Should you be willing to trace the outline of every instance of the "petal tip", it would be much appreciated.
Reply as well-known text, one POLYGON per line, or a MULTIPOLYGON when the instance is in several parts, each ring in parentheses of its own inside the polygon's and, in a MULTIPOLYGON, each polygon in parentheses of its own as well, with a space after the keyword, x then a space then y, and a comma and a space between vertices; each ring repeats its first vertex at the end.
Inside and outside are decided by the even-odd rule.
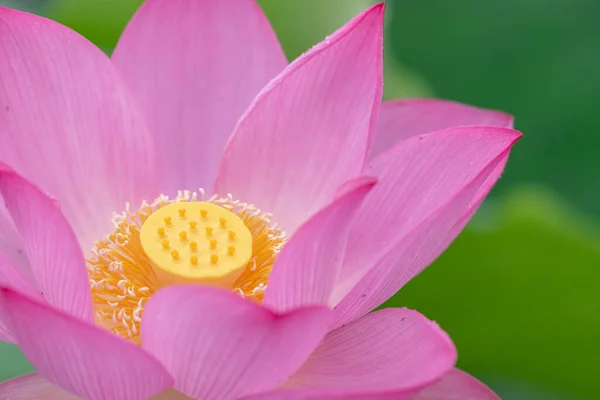
POLYGON ((499 134, 504 135, 509 142, 508 148, 511 148, 516 142, 520 140, 523 136, 522 132, 519 131, 511 128, 505 127, 494 127, 494 128, 499 134))
POLYGON ((355 22, 356 25, 364 20, 369 19, 378 25, 378 31, 381 32, 383 31, 384 19, 386 7, 386 3, 382 2, 374 5, 370 7, 365 10, 354 19, 351 23, 355 22))
POLYGON ((384 2, 380 2, 375 4, 366 10, 368 11, 366 12, 377 12, 381 14, 384 14, 386 9, 386 3, 384 2))

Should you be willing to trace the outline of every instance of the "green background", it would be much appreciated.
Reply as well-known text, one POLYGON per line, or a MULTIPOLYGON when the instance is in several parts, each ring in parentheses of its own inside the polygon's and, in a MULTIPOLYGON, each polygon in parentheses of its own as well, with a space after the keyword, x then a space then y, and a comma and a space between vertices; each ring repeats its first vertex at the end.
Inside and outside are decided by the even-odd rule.
MULTIPOLYGON (((436 262, 388 302, 388 306, 407 306, 418 309, 441 325, 452 336, 460 351, 459 365, 488 383, 506 399, 600 399, 600 297, 598 289, 600 280, 600 117, 600 3, 596 0, 388 0, 385 55, 385 97, 440 97, 507 111, 516 116, 516 127, 525 134, 512 153, 505 175, 468 228, 436 262)), ((371 3, 365 0, 264 0, 260 2, 271 21, 291 60, 371 3)), ((123 27, 141 1, 137 0, 22 0, 11 4, 48 16, 79 31, 109 54, 123 27)), ((0 379, 6 379, 32 369, 15 347, 0 343, 0 379)))

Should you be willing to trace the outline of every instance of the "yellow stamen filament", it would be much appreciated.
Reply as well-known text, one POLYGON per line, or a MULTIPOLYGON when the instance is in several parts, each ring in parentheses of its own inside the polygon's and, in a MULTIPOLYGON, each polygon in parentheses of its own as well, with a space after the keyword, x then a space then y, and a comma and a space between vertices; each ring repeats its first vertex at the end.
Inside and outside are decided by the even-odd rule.
POLYGON ((221 227, 224 228, 225 228, 227 224, 227 220, 224 218, 220 218, 219 221, 221 227))
POLYGON ((172 250, 174 251, 170 251, 172 252, 170 253, 173 260, 178 260, 179 258, 179 251, 177 250, 172 250))
POLYGON ((209 241, 210 249, 216 249, 217 244, 217 240, 216 239, 212 239, 209 241))
POLYGON ((187 238, 187 232, 185 231, 181 231, 179 234, 180 239, 182 240, 186 240, 187 238))
MULTIPOLYGON (((202 192, 202 202, 195 193, 183 192, 174 201, 162 196, 151 204, 143 204, 137 212, 128 211, 114 217, 115 231, 103 239, 97 242, 87 263, 96 320, 98 324, 135 343, 140 344, 140 325, 145 303, 160 288, 171 283, 170 279, 180 267, 194 276, 194 271, 205 271, 219 275, 229 265, 239 265, 226 286, 244 297, 261 303, 272 266, 286 239, 284 232, 271 221, 271 216, 247 204, 236 201, 229 197, 215 197, 205 200, 202 192), (154 221, 145 229, 153 238, 152 250, 168 256, 170 272, 165 275, 150 257, 141 237, 142 228, 154 213, 154 221), (238 230, 238 219, 251 235, 249 241, 238 230), (219 249, 210 249, 212 238, 223 244, 219 249), (172 205, 177 205, 164 215, 158 212, 172 205), (220 218, 226 218, 226 229, 214 229, 222 227, 220 218), (185 230, 187 239, 183 242, 178 234, 185 230), (184 218, 180 218, 179 209, 185 209, 184 218), (220 210, 224 210, 227 215, 221 215, 220 210), (172 256, 176 250, 177 260, 172 256), (247 253, 248 244, 252 249, 247 253)), ((195 280, 176 274, 177 279, 189 282, 195 280)))
POLYGON ((180 209, 178 210, 180 218, 185 218, 186 212, 186 210, 184 209, 180 209))

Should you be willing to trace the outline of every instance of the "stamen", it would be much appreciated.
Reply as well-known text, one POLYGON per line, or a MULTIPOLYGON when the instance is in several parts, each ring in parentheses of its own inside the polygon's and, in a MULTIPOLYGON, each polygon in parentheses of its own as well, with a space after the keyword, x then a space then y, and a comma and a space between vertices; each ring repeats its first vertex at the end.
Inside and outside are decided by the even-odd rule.
MULTIPOLYGON (((173 282, 168 279, 181 266, 191 271, 207 271, 221 276, 228 266, 238 265, 237 270, 228 278, 229 283, 207 283, 224 285, 247 299, 261 303, 272 266, 287 236, 272 220, 272 216, 251 205, 233 199, 231 195, 221 197, 214 195, 208 196, 201 189, 199 193, 181 192, 172 200, 162 195, 150 204, 144 203, 137 211, 131 212, 128 205, 123 213, 115 215, 113 219, 115 231, 95 244, 87 263, 96 321, 110 331, 140 345, 140 327, 145 303, 158 289, 173 282), (148 230, 153 238, 152 248, 170 260, 166 279, 156 264, 150 260, 140 235, 141 230, 153 214, 158 214, 155 225, 148 230), (165 215, 158 212, 172 205, 173 209, 165 215), (241 228, 246 229, 250 236, 243 236, 241 228), (185 231, 184 239, 178 235, 185 231)), ((191 280, 184 276, 183 281, 191 280)))

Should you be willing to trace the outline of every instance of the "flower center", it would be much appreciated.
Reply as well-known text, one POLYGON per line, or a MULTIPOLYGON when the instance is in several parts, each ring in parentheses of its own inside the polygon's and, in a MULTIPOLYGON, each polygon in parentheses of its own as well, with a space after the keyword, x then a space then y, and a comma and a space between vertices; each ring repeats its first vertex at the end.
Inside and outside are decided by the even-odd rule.
POLYGON ((230 196, 205 198, 204 191, 199 193, 181 192, 174 200, 162 195, 151 204, 143 204, 135 213, 128 210, 113 217, 115 231, 95 244, 87 263, 97 323, 119 335, 136 343, 140 343, 139 333, 144 304, 159 289, 167 285, 185 283, 213 285, 228 288, 253 301, 261 302, 267 285, 270 272, 277 256, 286 239, 285 233, 272 220, 272 216, 251 205, 235 200, 230 196))
POLYGON ((187 202, 185 203, 172 203, 155 212, 144 222, 140 232, 141 246, 153 264, 154 271, 163 285, 174 283, 201 283, 230 288, 252 256, 252 236, 242 219, 224 208, 209 202, 187 202))

